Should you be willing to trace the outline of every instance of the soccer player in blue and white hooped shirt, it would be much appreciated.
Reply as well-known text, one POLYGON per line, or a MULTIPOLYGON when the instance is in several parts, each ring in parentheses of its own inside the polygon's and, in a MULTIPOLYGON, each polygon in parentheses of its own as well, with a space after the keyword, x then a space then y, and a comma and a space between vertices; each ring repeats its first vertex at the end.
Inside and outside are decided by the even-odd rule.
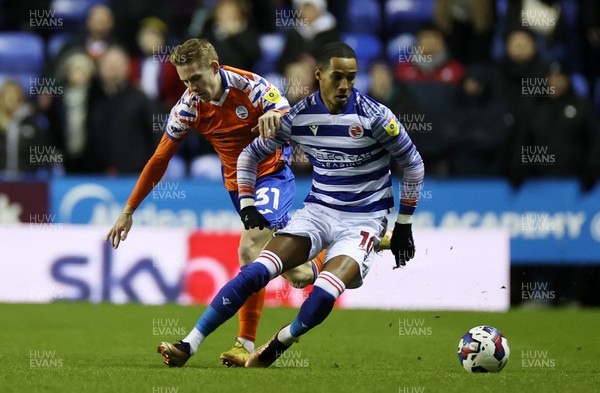
POLYGON ((270 280, 314 257, 323 249, 327 248, 325 265, 294 321, 281 329, 266 343, 253 352, 246 363, 246 367, 268 367, 303 334, 322 322, 331 311, 336 300, 346 288, 357 288, 362 284, 387 226, 386 215, 394 210, 394 205, 390 169, 390 156, 394 157, 403 169, 400 209, 393 231, 390 248, 395 256, 397 266, 403 265, 414 256, 415 249, 411 232, 412 214, 417 204, 424 174, 423 161, 405 130, 388 108, 353 88, 357 68, 356 55, 352 48, 340 41, 324 45, 317 59, 316 78, 319 84, 319 90, 296 105, 281 117, 281 129, 271 138, 258 138, 245 148, 238 159, 237 173, 242 220, 247 228, 267 226, 268 222, 254 207, 254 188, 258 163, 291 139, 301 146, 314 168, 311 190, 302 209, 298 210, 286 227, 277 232, 254 262, 241 268, 239 275, 221 289, 189 335, 165 355, 176 357, 180 364, 193 354, 206 336, 235 314, 248 297, 265 286, 270 280))

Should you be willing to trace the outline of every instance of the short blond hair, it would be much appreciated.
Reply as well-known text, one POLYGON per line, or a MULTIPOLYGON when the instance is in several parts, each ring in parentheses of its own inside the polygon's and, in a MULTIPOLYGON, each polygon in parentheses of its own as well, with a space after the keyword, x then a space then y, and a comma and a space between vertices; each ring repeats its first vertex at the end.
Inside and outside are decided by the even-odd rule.
POLYGON ((170 55, 170 60, 173 65, 178 66, 196 63, 204 66, 208 66, 214 61, 218 61, 218 56, 214 47, 208 40, 204 39, 193 38, 186 41, 182 44, 177 46, 170 55))

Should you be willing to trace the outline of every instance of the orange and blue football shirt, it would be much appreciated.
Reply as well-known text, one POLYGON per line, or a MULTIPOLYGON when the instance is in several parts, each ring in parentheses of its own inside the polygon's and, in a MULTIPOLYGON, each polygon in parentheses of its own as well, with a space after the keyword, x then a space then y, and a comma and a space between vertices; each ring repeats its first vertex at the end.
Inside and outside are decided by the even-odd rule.
MULTIPOLYGON (((237 180, 236 169, 238 157, 242 150, 259 135, 255 132, 251 132, 252 128, 257 125, 259 116, 270 110, 277 110, 285 113, 289 108, 289 103, 281 94, 276 87, 265 79, 255 74, 230 67, 224 66, 220 71, 225 90, 219 101, 203 102, 188 89, 171 112, 166 129, 167 136, 177 141, 184 137, 191 129, 195 130, 205 137, 207 141, 211 143, 222 162, 225 187, 231 191, 237 190, 237 180)), ((258 178, 282 168, 285 163, 279 151, 264 160, 258 170, 258 178)))
MULTIPOLYGON (((128 205, 136 208, 162 177, 170 159, 175 153, 181 140, 192 130, 200 133, 208 142, 212 144, 222 163, 225 188, 230 191, 237 191, 237 159, 242 150, 257 137, 258 133, 250 130, 258 124, 258 117, 270 110, 285 112, 290 108, 288 101, 273 84, 257 74, 223 65, 219 70, 224 88, 224 92, 218 101, 203 102, 188 89, 184 93, 176 105, 172 108, 163 137, 154 154, 144 169, 128 201, 128 205)), ((289 159, 280 149, 259 164, 257 176, 261 177, 282 169, 289 159)))

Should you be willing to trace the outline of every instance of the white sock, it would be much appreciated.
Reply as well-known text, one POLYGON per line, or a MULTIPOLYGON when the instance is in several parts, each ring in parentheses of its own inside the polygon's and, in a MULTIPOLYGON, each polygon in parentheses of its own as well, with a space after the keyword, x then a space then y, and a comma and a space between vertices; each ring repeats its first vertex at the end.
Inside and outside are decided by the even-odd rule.
POLYGON ((276 254, 272 252, 267 250, 263 250, 256 259, 254 263, 261 263, 266 267, 270 274, 270 278, 271 280, 277 276, 281 274, 283 266, 281 259, 276 254))
POLYGON ((194 327, 190 332, 182 341, 186 342, 190 344, 190 354, 192 355, 196 353, 199 346, 201 344, 205 337, 198 329, 194 327))
POLYGON ((280 342, 287 346, 289 346, 298 341, 298 337, 293 336, 291 333, 291 324, 279 331, 277 338, 280 342))
POLYGON ((237 338, 237 339, 249 352, 253 352, 255 348, 254 342, 251 341, 240 337, 237 338))

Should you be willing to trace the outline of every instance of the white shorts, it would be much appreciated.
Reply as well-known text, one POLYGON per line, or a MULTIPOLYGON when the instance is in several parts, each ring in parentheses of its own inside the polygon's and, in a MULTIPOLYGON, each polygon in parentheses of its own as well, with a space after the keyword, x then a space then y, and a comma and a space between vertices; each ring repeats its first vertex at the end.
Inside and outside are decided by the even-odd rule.
POLYGON ((349 288, 356 288, 360 287, 369 270, 375 254, 374 250, 379 244, 387 228, 387 221, 385 216, 374 218, 361 218, 354 215, 350 219, 347 214, 333 215, 332 210, 313 203, 306 203, 303 208, 295 212, 288 224, 282 230, 276 231, 274 235, 285 234, 307 237, 311 240, 311 248, 309 254, 309 260, 313 259, 322 249, 327 248, 325 263, 334 257, 341 255, 348 256, 358 263, 361 275, 346 287, 349 288))

